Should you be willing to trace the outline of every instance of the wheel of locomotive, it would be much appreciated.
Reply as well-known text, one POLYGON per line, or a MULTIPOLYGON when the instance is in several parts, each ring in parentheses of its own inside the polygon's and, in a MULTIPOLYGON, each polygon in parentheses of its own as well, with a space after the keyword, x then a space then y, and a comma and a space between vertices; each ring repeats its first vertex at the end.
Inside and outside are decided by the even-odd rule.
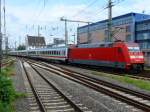
POLYGON ((142 72, 144 70, 144 66, 139 64, 137 66, 138 73, 142 72))
POLYGON ((130 72, 130 73, 135 74, 137 74, 143 71, 143 65, 137 64, 133 64, 135 65, 132 65, 130 72))

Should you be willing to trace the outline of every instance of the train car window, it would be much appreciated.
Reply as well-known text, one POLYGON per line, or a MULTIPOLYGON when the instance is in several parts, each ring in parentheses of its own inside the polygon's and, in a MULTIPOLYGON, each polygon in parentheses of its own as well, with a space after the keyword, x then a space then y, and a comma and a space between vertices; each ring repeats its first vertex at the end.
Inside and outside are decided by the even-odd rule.
POLYGON ((128 51, 131 52, 139 52, 140 50, 140 48, 138 47, 128 47, 128 51))
POLYGON ((120 48, 118 48, 118 53, 122 53, 122 49, 120 48))

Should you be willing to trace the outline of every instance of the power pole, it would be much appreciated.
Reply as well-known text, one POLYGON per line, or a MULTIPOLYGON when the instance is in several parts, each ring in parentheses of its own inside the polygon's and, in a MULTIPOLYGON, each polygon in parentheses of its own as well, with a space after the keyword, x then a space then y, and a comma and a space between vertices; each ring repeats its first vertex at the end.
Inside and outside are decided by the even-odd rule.
POLYGON ((38 25, 38 38, 40 35, 40 25, 38 25))
POLYGON ((2 47, 2 38, 1 25, 1 0, 0 1, 0 72, 1 74, 2 64, 2 52, 3 54, 2 47))
POLYGON ((75 33, 72 35, 74 39, 73 41, 75 46, 76 41, 75 43, 75 40, 76 34, 75 33))
POLYGON ((108 10, 108 41, 112 41, 112 7, 114 6, 112 0, 109 0, 108 3, 108 8, 107 6, 108 10))
MULTIPOLYGON (((89 32, 89 24, 93 22, 81 21, 77 20, 73 20, 65 19, 63 17, 59 20, 62 21, 66 22, 65 23, 65 45, 68 46, 68 33, 67 26, 67 22, 72 22, 83 23, 87 23, 88 25, 88 39, 90 35, 89 32)), ((88 40, 90 40, 89 38, 88 40)))
POLYGON ((17 49, 17 41, 15 41, 15 52, 17 49))
POLYGON ((77 32, 77 46, 79 43, 79 32, 78 27, 79 29, 79 25, 78 23, 77 32))
POLYGON ((67 24, 67 20, 65 18, 65 45, 68 46, 68 33, 67 24))
POLYGON ((5 0, 3 0, 4 6, 3 5, 4 18, 4 32, 5 44, 5 52, 7 58, 8 50, 8 38, 6 34, 6 11, 5 4, 5 0))

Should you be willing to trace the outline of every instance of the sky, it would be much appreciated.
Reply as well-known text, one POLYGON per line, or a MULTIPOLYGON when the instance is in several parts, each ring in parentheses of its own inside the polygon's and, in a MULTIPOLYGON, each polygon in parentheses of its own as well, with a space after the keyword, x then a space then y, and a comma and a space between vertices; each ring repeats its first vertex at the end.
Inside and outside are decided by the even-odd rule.
MULTIPOLYGON (((6 25, 7 35, 9 39, 9 46, 11 47, 15 47, 15 43, 16 41, 17 45, 25 43, 25 38, 27 34, 30 35, 37 35, 38 33, 38 24, 41 28, 40 29, 40 34, 46 38, 46 43, 51 43, 53 39, 53 38, 57 37, 58 38, 64 38, 64 22, 60 21, 60 18, 63 17, 73 20, 80 20, 92 22, 95 22, 107 19, 108 15, 108 9, 106 9, 108 2, 108 0, 5 0, 6 4, 6 25)), ((113 8, 113 17, 125 14, 126 13, 134 12, 141 13, 142 13, 144 10, 146 14, 150 14, 150 6, 149 8, 150 1, 148 0, 111 0, 113 1, 115 5, 113 8)), ((69 40, 70 42, 74 39, 73 38, 74 33, 76 36, 76 30, 78 26, 82 26, 87 24, 79 23, 68 23, 69 40)), ((2 28, 3 28, 3 15, 2 17, 2 28)), ((3 29, 2 29, 2 33, 3 33, 3 29)), ((3 7, 3 2, 2 5, 3 7)))

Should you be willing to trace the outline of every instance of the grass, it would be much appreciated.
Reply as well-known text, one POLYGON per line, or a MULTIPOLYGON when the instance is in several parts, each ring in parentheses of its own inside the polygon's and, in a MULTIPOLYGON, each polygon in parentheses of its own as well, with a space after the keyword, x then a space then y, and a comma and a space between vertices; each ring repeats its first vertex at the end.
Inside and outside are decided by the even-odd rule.
POLYGON ((144 70, 149 71, 150 71, 150 67, 145 67, 144 70))
POLYGON ((147 81, 139 79, 135 79, 125 75, 126 76, 118 76, 111 74, 97 72, 93 72, 93 74, 98 75, 104 76, 105 77, 110 78, 114 80, 118 81, 122 83, 125 83, 130 84, 137 87, 141 89, 150 91, 150 81, 147 81))
POLYGON ((14 106, 12 105, 14 105, 14 101, 19 98, 25 97, 25 94, 24 93, 20 93, 16 92, 13 86, 12 81, 10 78, 11 75, 14 75, 15 70, 14 69, 13 63, 11 64, 9 64, 11 65, 5 68, 1 70, 3 71, 0 74, 0 112, 15 112, 14 106))

